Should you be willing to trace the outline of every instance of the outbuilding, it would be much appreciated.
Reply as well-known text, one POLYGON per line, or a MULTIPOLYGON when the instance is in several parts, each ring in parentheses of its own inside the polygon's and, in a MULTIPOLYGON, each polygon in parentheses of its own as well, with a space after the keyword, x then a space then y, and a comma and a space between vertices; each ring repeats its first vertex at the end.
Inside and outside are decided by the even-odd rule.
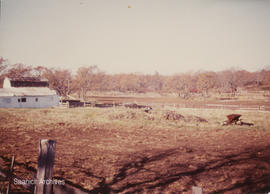
POLYGON ((44 108, 58 106, 59 104, 59 97, 56 92, 57 91, 52 90, 48 87, 49 85, 47 80, 44 79, 24 77, 22 78, 5 78, 3 82, 3 88, 0 88, 0 107, 3 108, 44 108))

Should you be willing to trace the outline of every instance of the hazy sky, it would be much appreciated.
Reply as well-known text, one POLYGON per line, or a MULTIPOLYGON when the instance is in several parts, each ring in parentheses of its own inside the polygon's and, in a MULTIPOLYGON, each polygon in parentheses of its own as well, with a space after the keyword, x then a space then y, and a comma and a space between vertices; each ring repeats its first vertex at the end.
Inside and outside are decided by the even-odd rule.
POLYGON ((74 69, 84 65, 98 65, 100 69, 108 73, 132 72, 153 73, 157 71, 162 74, 172 74, 180 72, 203 70, 213 70, 217 71, 234 67, 246 69, 253 72, 270 64, 270 0, 2 0, 0 28, 0 56, 8 59, 11 64, 20 62, 30 65, 42 65, 50 67, 58 67, 74 69))

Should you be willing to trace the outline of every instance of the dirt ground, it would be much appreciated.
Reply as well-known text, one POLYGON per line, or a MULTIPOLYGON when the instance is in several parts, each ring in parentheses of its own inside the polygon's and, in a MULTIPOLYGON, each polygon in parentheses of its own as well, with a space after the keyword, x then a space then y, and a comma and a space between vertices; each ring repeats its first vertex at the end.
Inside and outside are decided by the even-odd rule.
MULTIPOLYGON (((245 126, 222 126, 214 121, 208 121, 212 118, 205 116, 209 124, 191 123, 191 127, 183 122, 168 121, 160 127, 150 123, 133 125, 117 124, 118 120, 109 122, 96 121, 94 115, 107 117, 107 110, 97 111, 90 108, 84 110, 80 109, 48 109, 42 110, 16 109, 0 109, 0 169, 9 169, 11 155, 16 154, 15 174, 26 179, 33 179, 37 167, 38 147, 39 140, 45 138, 57 140, 54 172, 54 176, 64 180, 84 189, 91 193, 191 193, 192 186, 198 186, 203 188, 204 193, 265 193, 270 191, 270 131, 256 123, 253 127, 245 126), (84 115, 77 114, 84 111, 84 115), (75 117, 76 122, 70 120, 75 117)), ((4 191, 6 187, 6 182, 0 180, 0 191, 4 191)), ((12 190, 18 192, 25 191, 18 186, 12 186, 12 190)), ((130 119, 125 122, 144 122, 144 119, 130 119)))

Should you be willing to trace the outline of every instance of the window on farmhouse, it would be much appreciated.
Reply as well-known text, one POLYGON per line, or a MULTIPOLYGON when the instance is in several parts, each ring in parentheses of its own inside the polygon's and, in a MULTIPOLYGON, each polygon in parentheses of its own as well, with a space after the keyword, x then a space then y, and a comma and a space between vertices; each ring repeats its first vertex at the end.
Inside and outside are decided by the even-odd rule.
POLYGON ((21 99, 19 97, 18 102, 21 102, 21 99))
POLYGON ((38 102, 38 98, 35 98, 35 101, 38 102))
POLYGON ((21 98, 21 102, 26 102, 26 98, 21 98))

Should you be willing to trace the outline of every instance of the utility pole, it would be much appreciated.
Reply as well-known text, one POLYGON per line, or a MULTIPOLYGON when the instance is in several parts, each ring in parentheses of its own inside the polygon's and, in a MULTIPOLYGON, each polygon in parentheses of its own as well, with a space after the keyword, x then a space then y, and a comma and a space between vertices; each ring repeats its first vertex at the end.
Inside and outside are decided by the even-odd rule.
POLYGON ((69 95, 69 86, 70 84, 69 79, 67 79, 68 83, 67 96, 69 95))

